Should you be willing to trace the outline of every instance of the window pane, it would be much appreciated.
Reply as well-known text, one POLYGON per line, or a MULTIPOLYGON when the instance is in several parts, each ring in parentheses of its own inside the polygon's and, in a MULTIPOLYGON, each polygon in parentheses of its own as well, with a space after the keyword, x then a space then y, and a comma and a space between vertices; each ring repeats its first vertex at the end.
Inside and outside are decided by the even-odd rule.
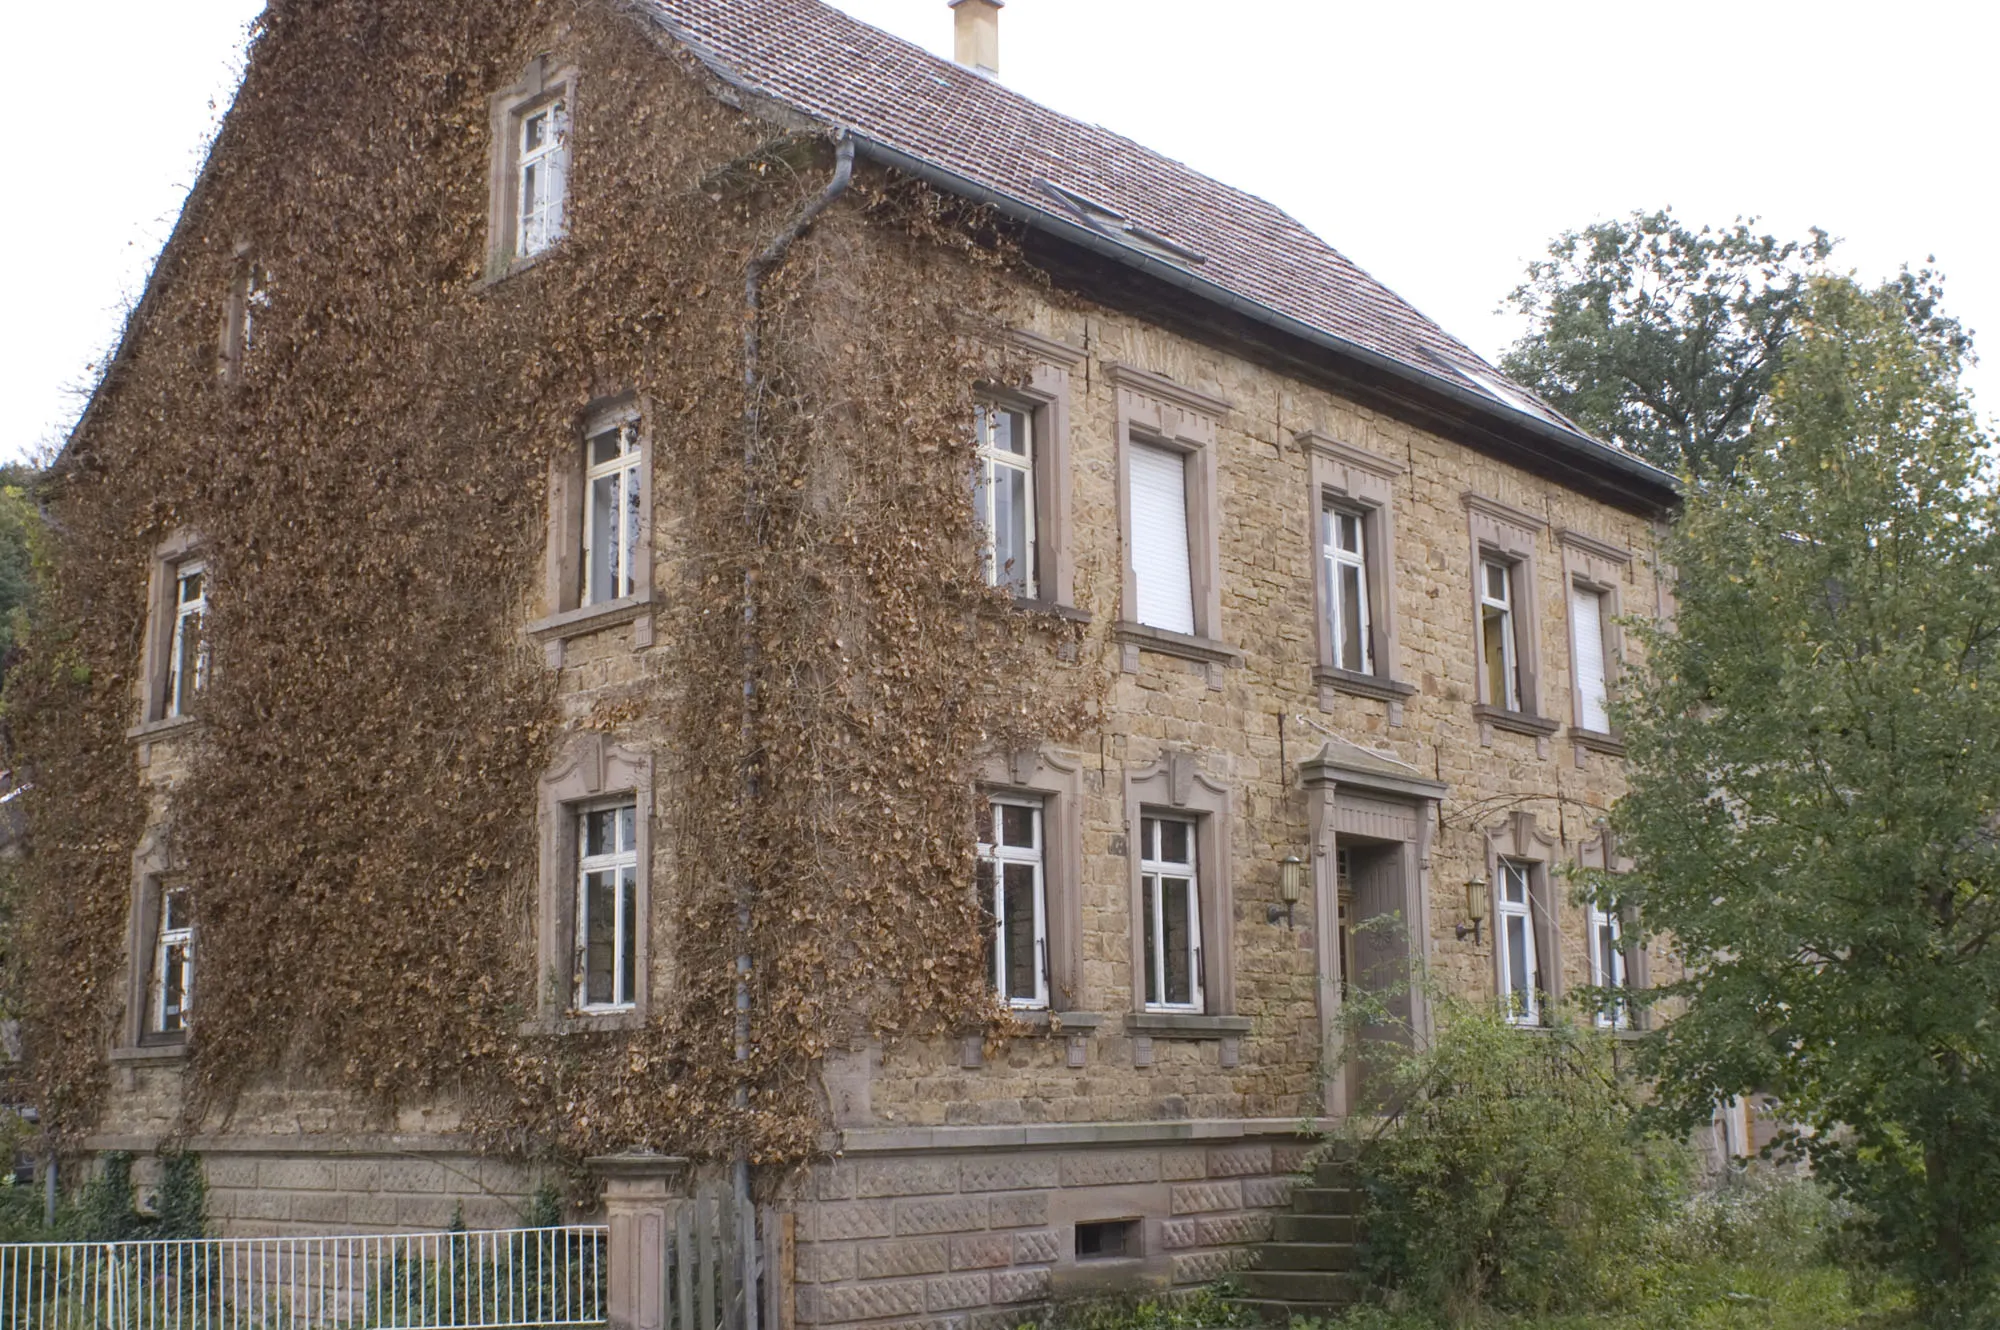
POLYGON ((610 809, 588 811, 584 816, 584 843, 582 853, 587 857, 595 857, 615 853, 618 847, 615 838, 615 821, 619 810, 610 809))
POLYGON ((1191 838, 1192 827, 1190 823, 1170 820, 1162 820, 1158 823, 1160 848, 1157 856, 1160 861, 1174 863, 1192 863, 1191 838))
POLYGON ((161 928, 163 932, 173 932, 188 926, 188 916, 185 891, 171 891, 163 897, 161 928))
POLYGON ((1572 587, 1570 610, 1576 669, 1575 685, 1578 703, 1578 723, 1586 729, 1609 732, 1606 656, 1603 620, 1603 595, 1580 587, 1572 587))
POLYGON ((596 478, 591 487, 590 545, 589 554, 590 570, 589 603, 604 603, 618 598, 617 584, 616 547, 620 501, 620 474, 615 473, 596 478))
POLYGON ((1516 1000, 1512 1008, 1523 1015, 1528 1010, 1527 999, 1530 989, 1527 950, 1527 936, 1528 920, 1517 915, 1506 917, 1506 932, 1509 992, 1516 1000))
POLYGON ((1031 807, 1012 804, 997 805, 1000 817, 1000 842, 1003 846, 1033 849, 1037 842, 1035 825, 1037 810, 1031 807))
POLYGON ((188 948, 186 943, 173 943, 163 949, 162 995, 159 1024, 161 1032, 174 1032, 185 1028, 188 969, 188 948))
POLYGON ((1145 1002, 1157 1003, 1163 1000, 1160 988, 1157 958, 1157 937, 1156 916, 1160 883, 1156 876, 1147 875, 1142 878, 1143 951, 1145 974, 1145 1002))
POLYGON ((593 872, 586 875, 584 892, 586 921, 584 944, 584 1005, 606 1005, 615 1002, 615 928, 619 916, 615 874, 609 872, 593 872))
POLYGON ((629 853, 636 849, 636 805, 623 805, 616 810, 617 826, 617 849, 621 852, 629 853))
POLYGON ((606 430, 593 437, 590 443, 589 466, 595 467, 615 460, 623 453, 622 428, 606 430))
POLYGON ((203 593, 204 574, 200 569, 182 573, 180 580, 180 601, 185 604, 200 599, 203 593))
POLYGON ((992 444, 996 449, 1019 456, 1028 456, 1030 451, 1030 434, 1026 416, 1022 412, 1008 410, 994 412, 992 444))
POLYGON ((1511 710, 1514 693, 1509 677, 1507 636, 1511 631, 1511 616, 1503 609, 1487 606, 1482 611, 1482 648, 1488 700, 1491 705, 1511 710))
POLYGON ((1359 610, 1363 602, 1361 582, 1362 570, 1358 565, 1342 564, 1340 570, 1340 582, 1341 630, 1339 667, 1355 671, 1364 671, 1363 642, 1364 625, 1359 610))
POLYGON ((1527 873, 1516 865, 1509 863, 1502 866, 1502 874, 1504 897, 1507 902, 1517 904, 1525 904, 1527 900, 1527 873))
POLYGON ((640 471, 636 467, 626 469, 623 475, 624 504, 623 547, 617 583, 617 595, 622 596, 632 595, 636 589, 636 573, 639 554, 641 529, 640 516, 640 471))
POLYGON ((1185 1004, 1192 1001, 1192 944, 1190 914, 1190 882, 1183 878, 1163 878, 1162 882, 1166 973, 1164 1001, 1169 1004, 1185 1004))
POLYGON ((1002 924, 1005 936, 1007 968, 1002 994, 1011 999, 1033 1000, 1038 992, 1037 974, 1040 958, 1035 922, 1036 871, 1031 864, 1009 863, 1004 868, 1004 913, 1002 924))
POLYGON ((1358 515, 1341 511, 1337 516, 1337 535, 1339 548, 1347 553, 1359 554, 1361 550, 1361 523, 1358 515))
POLYGON ((545 112, 526 117, 523 124, 523 150, 531 152, 542 147, 546 143, 548 116, 545 112))
POLYGON ((622 922, 622 939, 618 958, 619 1002, 629 1004, 635 1002, 637 924, 636 917, 636 866, 626 866, 619 871, 620 915, 622 922))
POLYGON ((1025 470, 1010 466, 995 467, 992 492, 994 558, 997 584, 1022 589, 1027 588, 1031 573, 1030 531, 1032 498, 1029 475, 1025 470))
POLYGON ((1487 598, 1505 604, 1509 599, 1508 571, 1505 565, 1488 561, 1484 566, 1487 598))

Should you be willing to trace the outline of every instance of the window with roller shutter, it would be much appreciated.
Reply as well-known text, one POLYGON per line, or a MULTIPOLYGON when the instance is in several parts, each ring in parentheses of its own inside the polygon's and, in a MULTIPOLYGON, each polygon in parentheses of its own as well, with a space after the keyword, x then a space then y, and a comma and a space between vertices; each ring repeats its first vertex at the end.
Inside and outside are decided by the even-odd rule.
POLYGON ((1128 460, 1131 511, 1133 571, 1137 587, 1136 619, 1145 626, 1191 635, 1197 633, 1189 537, 1186 454, 1166 447, 1135 441, 1130 445, 1128 460))
POLYGON ((1607 644, 1605 630, 1608 618, 1604 593, 1573 583, 1570 594, 1570 620, 1575 666, 1576 724, 1582 729, 1602 734, 1610 733, 1611 725, 1608 708, 1607 644))

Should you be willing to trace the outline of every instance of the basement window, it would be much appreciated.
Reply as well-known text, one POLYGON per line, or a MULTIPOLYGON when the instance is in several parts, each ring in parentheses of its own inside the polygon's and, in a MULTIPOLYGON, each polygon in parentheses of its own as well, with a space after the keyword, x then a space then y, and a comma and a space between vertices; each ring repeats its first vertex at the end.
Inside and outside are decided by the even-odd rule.
POLYGON ((1077 1223, 1075 1230, 1075 1258, 1078 1262, 1129 1258, 1141 1255, 1140 1219, 1118 1219, 1077 1223))

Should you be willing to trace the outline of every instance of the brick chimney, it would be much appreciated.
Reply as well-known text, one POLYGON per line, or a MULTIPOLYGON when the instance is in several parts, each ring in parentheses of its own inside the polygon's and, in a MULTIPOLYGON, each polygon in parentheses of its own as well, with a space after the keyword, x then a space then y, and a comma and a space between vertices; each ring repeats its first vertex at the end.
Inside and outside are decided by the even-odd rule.
POLYGON ((998 13, 1005 0, 949 0, 955 16, 955 61, 987 77, 998 77, 998 13))

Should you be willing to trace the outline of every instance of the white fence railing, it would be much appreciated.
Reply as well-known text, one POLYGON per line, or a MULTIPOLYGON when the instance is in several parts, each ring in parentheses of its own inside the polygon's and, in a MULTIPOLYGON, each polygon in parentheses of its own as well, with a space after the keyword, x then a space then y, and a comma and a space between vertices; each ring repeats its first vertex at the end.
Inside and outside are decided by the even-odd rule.
POLYGON ((602 1226, 370 1236, 332 1236, 0 1245, 0 1330, 493 1330, 602 1325, 606 1318, 607 1230, 602 1226))

